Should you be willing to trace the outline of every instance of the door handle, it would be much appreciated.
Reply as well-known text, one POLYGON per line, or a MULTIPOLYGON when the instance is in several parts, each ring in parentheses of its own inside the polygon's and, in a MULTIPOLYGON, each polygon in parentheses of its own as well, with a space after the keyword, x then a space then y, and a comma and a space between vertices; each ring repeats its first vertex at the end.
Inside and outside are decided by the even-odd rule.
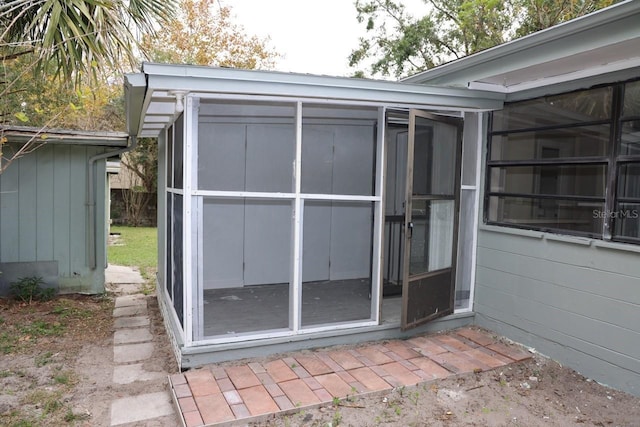
POLYGON ((411 239, 413 234, 413 229, 414 225, 413 222, 409 222, 407 226, 408 238, 411 239))

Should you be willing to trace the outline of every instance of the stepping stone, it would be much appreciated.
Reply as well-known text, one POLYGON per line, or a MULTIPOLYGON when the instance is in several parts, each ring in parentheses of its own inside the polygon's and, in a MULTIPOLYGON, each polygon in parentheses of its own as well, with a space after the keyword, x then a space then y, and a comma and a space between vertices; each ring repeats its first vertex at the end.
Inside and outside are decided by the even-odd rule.
POLYGON ((174 414, 172 401, 168 392, 156 392, 141 395, 126 397, 114 400, 111 405, 111 426, 115 426, 130 423, 142 421, 174 414))
POLYGON ((138 381, 151 381, 166 378, 167 374, 163 372, 153 372, 145 371, 142 363, 138 364, 115 366, 114 365, 113 382, 117 384, 129 384, 138 381))
POLYGON ((126 344, 146 342, 152 341, 153 338, 148 328, 138 328, 134 329, 125 329, 117 330, 114 334, 114 344, 126 344))
POLYGON ((146 326, 150 325, 150 319, 146 316, 139 316, 135 317, 119 317, 114 320, 114 328, 133 328, 146 326))
POLYGON ((113 311, 113 317, 121 317, 132 316, 147 315, 147 309, 146 304, 143 306, 130 306, 115 308, 113 311))
POLYGON ((114 363, 128 363, 142 361, 148 359, 152 356, 154 348, 153 343, 149 342, 149 343, 134 344, 118 345, 114 346, 114 363))
POLYGON ((147 304, 146 297, 142 295, 127 295, 123 296, 116 297, 115 302, 115 306, 116 308, 128 306, 145 306, 145 308, 147 304))

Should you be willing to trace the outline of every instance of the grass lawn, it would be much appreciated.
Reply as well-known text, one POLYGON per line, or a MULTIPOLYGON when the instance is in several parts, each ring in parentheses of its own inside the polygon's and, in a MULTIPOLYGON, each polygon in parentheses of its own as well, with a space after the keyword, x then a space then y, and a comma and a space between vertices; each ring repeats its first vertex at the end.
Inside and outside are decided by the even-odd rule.
POLYGON ((148 278, 153 277, 157 268, 157 228, 153 227, 141 227, 111 226, 111 233, 120 233, 120 238, 115 245, 108 246, 108 264, 131 266, 139 267, 142 273, 148 278))

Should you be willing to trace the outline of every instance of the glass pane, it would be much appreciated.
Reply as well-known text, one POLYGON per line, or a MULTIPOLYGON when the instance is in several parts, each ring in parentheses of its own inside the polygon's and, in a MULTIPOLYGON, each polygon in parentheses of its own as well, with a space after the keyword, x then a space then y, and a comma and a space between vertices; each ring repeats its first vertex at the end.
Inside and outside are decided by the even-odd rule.
POLYGON ((288 328, 290 268, 291 256, 292 202, 287 200, 221 199, 206 198, 203 203, 202 256, 202 280, 204 312, 204 336, 230 335, 267 330, 288 328))
POLYGON ((166 186, 169 188, 173 188, 173 149, 174 145, 173 142, 174 135, 173 137, 174 127, 170 126, 167 132, 167 155, 166 159, 167 163, 166 182, 166 186))
POLYGON ((637 82, 627 83, 625 86, 624 103, 623 116, 640 116, 640 81, 635 81, 637 82))
POLYGON ((633 155, 637 156, 640 155, 640 121, 628 121, 622 123, 622 130, 620 151, 620 155, 633 155))
POLYGON ((604 202, 593 202, 530 198, 497 196, 493 196, 489 198, 488 221, 504 223, 539 229, 562 230, 568 230, 589 233, 600 236, 602 229, 602 214, 604 207, 604 202))
POLYGON ((456 160, 457 128, 451 125, 433 121, 420 117, 416 117, 414 152, 413 195, 454 195, 456 160))
POLYGON ((372 283, 371 276, 372 240, 374 203, 370 202, 305 201, 304 210, 302 287, 302 327, 315 325, 363 320, 369 320, 371 316, 371 302, 370 295, 372 283))
POLYGON ((181 325, 184 325, 183 320, 183 297, 184 293, 183 274, 183 195, 173 194, 173 222, 172 261, 173 278, 172 282, 173 290, 173 306, 181 325))
POLYGON ((461 190, 460 203, 460 212, 458 238, 458 243, 455 292, 455 308, 467 308, 469 303, 472 275, 474 266, 473 259, 473 243, 475 212, 475 190, 461 190))
POLYGON ((172 240, 173 232, 172 234, 173 224, 173 193, 167 193, 166 198, 166 238, 167 243, 165 248, 166 252, 165 265, 165 281, 167 294, 173 301, 173 283, 172 285, 173 277, 173 262, 172 249, 173 245, 172 240))
POLYGON ((198 188, 206 190, 274 192, 293 192, 293 163, 295 156, 295 106, 288 104, 268 103, 207 101, 203 100, 200 105, 198 139, 198 188))
POLYGON ((610 125, 605 125, 580 127, 519 133, 504 135, 494 135, 491 139, 491 160, 534 160, 552 158, 593 157, 607 156, 609 151, 610 125))
POLYGON ((606 120, 610 118, 611 113, 612 91, 611 86, 595 89, 538 98, 532 100, 505 105, 504 110, 493 112, 493 131, 498 131, 535 128, 549 126, 606 120))
POLYGON ((606 181, 606 165, 546 165, 544 166, 524 166, 490 167, 491 181, 490 192, 498 192, 520 194, 561 195, 604 197, 606 181))
POLYGON ((411 248, 409 274, 415 275, 450 267, 452 263, 452 253, 455 200, 435 200, 431 201, 419 200, 412 200, 412 217, 413 228, 410 243, 411 248))
POLYGON ((615 235, 625 237, 640 238, 640 203, 618 203, 615 212, 611 213, 614 219, 614 223, 615 235))
POLYGON ((623 164, 620 166, 618 178, 618 187, 617 196, 625 198, 640 198, 640 163, 631 163, 629 164, 623 164))
POLYGON ((302 156, 302 176, 301 189, 302 193, 321 194, 368 195, 373 195, 376 163, 376 131, 377 109, 371 109, 330 106, 304 106, 303 111, 302 156))
POLYGON ((462 176, 461 181, 462 185, 476 185, 477 156, 478 134, 478 114, 473 114, 469 113, 465 115, 463 135, 462 158, 462 176))
POLYGON ((184 125, 184 114, 181 114, 176 120, 174 127, 174 145, 173 172, 174 188, 181 189, 183 188, 183 161, 184 153, 183 155, 184 143, 183 139, 184 125))

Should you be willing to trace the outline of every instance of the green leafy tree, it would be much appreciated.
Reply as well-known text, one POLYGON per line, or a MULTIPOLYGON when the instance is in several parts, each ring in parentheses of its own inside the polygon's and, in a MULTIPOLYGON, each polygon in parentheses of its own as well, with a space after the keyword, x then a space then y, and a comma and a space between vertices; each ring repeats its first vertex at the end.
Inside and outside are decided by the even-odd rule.
POLYGON ((231 21, 231 8, 221 6, 217 0, 180 0, 179 11, 171 25, 157 35, 144 37, 143 47, 150 55, 152 61, 167 63, 177 63, 251 69, 268 69, 273 67, 278 54, 268 46, 268 39, 264 40, 247 34, 244 28, 231 21))
POLYGON ((517 36, 523 36, 561 23, 611 5, 620 0, 556 0, 552 1, 544 0, 523 0, 521 3, 524 18, 519 29, 515 32, 517 36))
MULTIPOLYGON (((121 128, 116 117, 122 103, 114 95, 117 87, 105 77, 115 70, 128 69, 136 63, 136 54, 140 51, 136 35, 142 31, 152 35, 158 26, 169 22, 174 12, 175 0, 9 0, 0 3, 0 112, 2 124, 19 124, 42 127, 61 126, 84 129, 121 128)), ((4 126, 0 126, 0 174, 15 160, 46 143, 46 134, 42 133, 17 149, 8 150, 3 132, 4 126)))
MULTIPOLYGON (((541 29, 555 25, 612 4, 615 0, 424 0, 430 12, 421 17, 411 16, 399 0, 356 0, 357 20, 365 26, 365 35, 360 38, 359 45, 349 56, 349 63, 351 67, 362 66, 369 68, 372 75, 400 77, 428 69, 448 61, 469 55, 541 29)), ((366 74, 362 69, 355 72, 356 76, 362 77, 366 74)))
POLYGON ((55 73, 65 79, 78 81, 83 73, 93 73, 97 70, 107 68, 116 68, 122 64, 134 65, 137 61, 136 54, 137 41, 136 31, 153 34, 158 24, 169 24, 174 13, 175 0, 13 0, 0 3, 0 24, 2 47, 0 59, 4 61, 14 59, 24 55, 34 54, 31 68, 37 72, 43 72, 52 62, 55 66, 55 73))
MULTIPOLYGON (((223 7, 216 0, 180 0, 178 11, 172 24, 156 35, 145 36, 142 45, 152 61, 159 62, 253 69, 271 69, 278 54, 268 46, 268 41, 247 34, 243 28, 231 21, 231 8, 223 7)), ((156 200, 157 154, 157 145, 154 140, 140 139, 136 149, 123 157, 122 164, 128 170, 129 180, 132 184, 129 189, 123 192, 123 201, 129 225, 143 225, 150 204, 156 200)))

